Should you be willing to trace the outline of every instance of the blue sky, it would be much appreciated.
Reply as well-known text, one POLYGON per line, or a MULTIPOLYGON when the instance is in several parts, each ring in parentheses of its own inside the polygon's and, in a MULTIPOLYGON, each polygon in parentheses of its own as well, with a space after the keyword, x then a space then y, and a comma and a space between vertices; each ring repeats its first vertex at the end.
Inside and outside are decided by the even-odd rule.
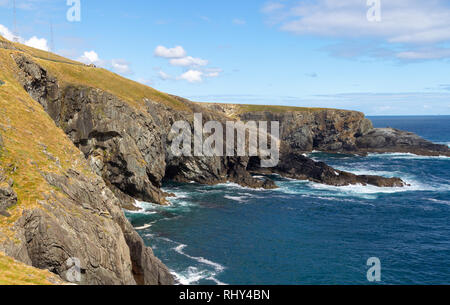
MULTIPOLYGON (((397 115, 450 114, 450 2, 445 0, 380 0, 380 22, 372 22, 366 17, 369 7, 366 0, 245 1, 185 0, 145 1, 81 0, 81 21, 72 23, 67 20, 68 0, 16 0, 17 12, 17 32, 22 42, 45 49, 51 47, 50 22, 54 26, 53 51, 64 56, 105 67, 115 72, 163 91, 200 101, 326 107, 358 110, 370 115, 397 115)), ((0 0, 0 33, 7 38, 14 32, 12 0, 0 0)))

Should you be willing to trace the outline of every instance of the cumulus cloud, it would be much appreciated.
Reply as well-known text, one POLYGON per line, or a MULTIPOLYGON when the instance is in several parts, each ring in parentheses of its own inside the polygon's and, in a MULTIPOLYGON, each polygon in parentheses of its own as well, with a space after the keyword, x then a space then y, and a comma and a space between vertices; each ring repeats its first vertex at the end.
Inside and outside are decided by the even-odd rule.
POLYGON ((6 27, 0 24, 0 35, 7 39, 8 40, 13 41, 14 39, 14 34, 6 27))
POLYGON ((203 76, 203 72, 198 70, 189 70, 180 76, 179 75, 179 79, 185 80, 191 83, 198 83, 203 81, 202 76, 203 76))
POLYGON ((111 61, 112 69, 118 73, 126 75, 132 74, 132 71, 130 67, 130 63, 124 60, 120 59, 115 59, 111 61))
POLYGON ((262 8, 262 12, 268 16, 271 20, 275 20, 281 30, 300 35, 311 35, 343 39, 363 38, 379 40, 393 48, 404 48, 394 57, 401 58, 415 58, 422 59, 449 58, 448 52, 439 52, 439 56, 431 56, 416 50, 417 45, 427 46, 431 49, 436 48, 438 43, 448 43, 450 39, 450 7, 447 0, 435 0, 431 1, 411 0, 381 1, 381 22, 369 22, 367 18, 368 7, 366 1, 356 0, 311 0, 311 1, 283 3, 279 2, 269 2, 262 8))
POLYGON ((204 59, 191 56, 188 56, 183 47, 179 46, 173 48, 169 48, 160 45, 156 47, 154 52, 155 56, 168 59, 168 63, 172 66, 178 67, 182 67, 186 69, 180 76, 172 76, 158 68, 158 77, 163 80, 184 80, 190 83, 198 83, 202 82, 204 78, 212 78, 219 77, 222 72, 222 70, 218 68, 207 68, 209 61, 204 59))
POLYGON ((43 38, 39 38, 35 36, 34 36, 25 42, 25 44, 28 46, 47 51, 49 51, 49 48, 47 40, 43 38))
POLYGON ((186 52, 183 47, 179 46, 177 46, 173 48, 167 48, 164 46, 159 45, 161 46, 157 46, 154 52, 155 56, 159 57, 168 58, 181 58, 186 56, 186 52))
POLYGON ((130 63, 122 59, 105 60, 101 59, 97 52, 93 51, 85 51, 81 57, 77 58, 77 60, 83 63, 88 65, 92 64, 113 70, 115 72, 124 75, 128 75, 133 74, 130 63))
POLYGON ((195 58, 190 56, 186 56, 186 57, 172 59, 170 60, 170 64, 174 66, 181 66, 185 67, 192 66, 204 66, 208 65, 208 61, 200 58, 195 58))
POLYGON ((78 62, 79 61, 86 64, 92 64, 101 65, 103 62, 95 51, 85 51, 82 56, 78 58, 78 62))
POLYGON ((6 27, 0 24, 0 35, 7 39, 8 40, 12 41, 17 40, 18 42, 34 48, 46 51, 49 51, 48 41, 44 38, 39 38, 36 36, 34 36, 27 40, 22 37, 18 36, 16 36, 6 27))

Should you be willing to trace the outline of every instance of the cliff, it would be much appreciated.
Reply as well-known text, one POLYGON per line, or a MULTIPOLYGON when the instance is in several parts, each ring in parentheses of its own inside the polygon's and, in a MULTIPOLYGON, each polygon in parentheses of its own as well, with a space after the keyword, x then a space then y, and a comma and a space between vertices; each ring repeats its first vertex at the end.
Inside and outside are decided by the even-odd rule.
POLYGON ((254 173, 277 173, 283 176, 334 185, 369 184, 384 187, 404 186, 402 179, 373 176, 360 176, 337 170, 323 163, 314 161, 302 155, 313 150, 360 153, 396 150, 449 155, 448 150, 406 132, 374 129, 362 113, 340 110, 307 108, 208 104, 195 103, 128 80, 106 70, 88 66, 48 53, 8 42, 0 38, 0 146, 0 251, 26 264, 42 269, 47 269, 65 279, 67 269, 66 260, 73 257, 80 259, 82 267, 82 283, 95 284, 170 284, 174 281, 168 270, 144 244, 125 217, 121 208, 133 209, 135 199, 167 205, 166 194, 160 189, 164 180, 213 184, 231 181, 247 187, 262 188, 276 188, 275 183, 268 178, 262 179, 252 177, 254 173), (170 149, 173 139, 169 132, 173 123, 180 120, 188 122, 193 130, 193 113, 203 113, 203 121, 253 120, 280 121, 281 148, 280 163, 272 169, 260 168, 260 157, 204 157, 174 156, 170 149))
POLYGON ((445 145, 435 144, 412 133, 391 128, 374 128, 370 120, 366 118, 361 112, 332 109, 288 107, 276 106, 242 105, 216 104, 204 104, 208 109, 222 113, 232 118, 245 121, 252 120, 257 121, 261 120, 272 121, 280 121, 280 135, 283 153, 302 153, 316 151, 358 154, 400 152, 429 156, 450 156, 450 149, 445 145))
POLYGON ((142 240, 125 217, 120 202, 107 186, 101 177, 95 174, 82 154, 62 130, 58 128, 39 103, 32 99, 17 80, 19 71, 13 57, 24 52, 8 49, 0 49, 0 77, 3 83, 0 90, 0 251, 22 263, 41 269, 48 270, 64 279, 69 268, 66 263, 69 258, 80 259, 82 276, 80 284, 170 284, 174 282, 168 270, 153 254, 152 250, 144 245, 142 240))

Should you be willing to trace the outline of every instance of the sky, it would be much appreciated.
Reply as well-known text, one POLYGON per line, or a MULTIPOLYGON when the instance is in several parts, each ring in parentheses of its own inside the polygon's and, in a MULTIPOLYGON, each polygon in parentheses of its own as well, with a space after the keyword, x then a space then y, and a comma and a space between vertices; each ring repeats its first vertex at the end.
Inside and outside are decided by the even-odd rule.
POLYGON ((14 25, 13 0, 0 0, 0 35, 12 40, 15 34, 20 42, 87 63, 92 63, 162 91, 197 101, 338 108, 361 111, 369 115, 450 115, 450 1, 446 0, 281 0, 277 1, 253 0, 238 1, 194 0, 131 0, 16 0, 16 29, 14 25))

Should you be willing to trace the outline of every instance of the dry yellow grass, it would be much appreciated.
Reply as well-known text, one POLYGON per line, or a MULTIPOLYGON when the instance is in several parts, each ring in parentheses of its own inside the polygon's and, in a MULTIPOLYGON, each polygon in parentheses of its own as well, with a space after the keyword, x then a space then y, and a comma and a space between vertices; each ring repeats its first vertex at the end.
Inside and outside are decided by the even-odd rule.
POLYGON ((6 40, 0 36, 0 40, 4 41, 12 45, 21 52, 26 53, 53 75, 57 77, 61 84, 65 85, 69 84, 74 85, 79 85, 97 88, 110 93, 122 99, 139 110, 144 106, 143 98, 146 98, 178 110, 191 111, 184 104, 171 96, 147 86, 125 78, 112 72, 102 68, 95 68, 87 66, 83 64, 57 55, 52 53, 33 48, 17 43, 13 43, 6 40))
POLYGON ((37 269, 19 262, 5 255, 4 253, 0 252, 0 285, 47 285, 64 284, 64 282, 57 276, 53 274, 48 271, 37 269))
POLYGON ((0 132, 4 141, 4 146, 0 154, 0 166, 8 178, 12 178, 14 182, 14 189, 18 196, 18 204, 8 210, 12 217, 0 217, 0 242, 6 238, 14 238, 14 234, 10 229, 11 225, 21 216, 24 208, 32 208, 38 206, 37 201, 44 199, 44 195, 54 190, 45 180, 39 171, 52 172, 61 174, 69 168, 75 169, 87 175, 93 175, 89 169, 84 158, 63 131, 57 127, 53 121, 39 104, 31 98, 14 77, 16 67, 10 55, 12 51, 0 49, 0 78, 4 83, 0 88, 0 132), (49 157, 50 153, 58 162, 49 157), (47 153, 43 152, 45 146, 47 153))
POLYGON ((251 112, 268 111, 277 113, 290 112, 310 112, 326 110, 326 108, 318 108, 304 107, 286 106, 282 106, 260 105, 249 105, 241 104, 243 105, 239 105, 239 111, 242 113, 251 112))

